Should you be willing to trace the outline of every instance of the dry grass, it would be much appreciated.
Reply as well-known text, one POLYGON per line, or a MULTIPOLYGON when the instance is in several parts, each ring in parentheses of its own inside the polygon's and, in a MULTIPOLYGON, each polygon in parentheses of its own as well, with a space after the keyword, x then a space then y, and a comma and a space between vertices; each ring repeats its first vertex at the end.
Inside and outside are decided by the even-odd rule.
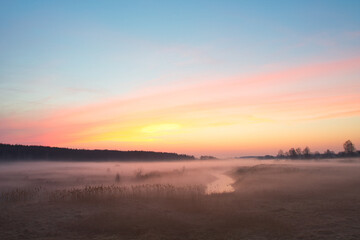
POLYGON ((0 201, 12 203, 29 201, 36 199, 40 201, 61 202, 67 202, 71 201, 76 202, 81 202, 112 201, 122 199, 176 199, 180 200, 189 199, 195 200, 205 196, 205 186, 199 185, 194 185, 176 186, 169 184, 141 184, 139 185, 97 185, 63 189, 51 190, 42 187, 22 188, 18 188, 8 191, 0 192, 0 201))
MULTIPOLYGON (((78 236, 74 239, 178 239, 224 239, 224 235, 230 238, 244 236, 258 232, 265 236, 276 236, 280 234, 288 236, 288 229, 279 221, 263 214, 249 213, 235 194, 228 194, 206 195, 204 186, 190 185, 180 187, 167 184, 143 184, 126 186, 116 185, 104 186, 104 185, 75 188, 52 190, 41 188, 34 197, 26 199, 21 197, 24 193, 14 194, 25 191, 16 190, 3 194, 14 197, 1 200, 9 207, 5 212, 12 217, 13 223, 3 220, 3 232, 14 233, 9 226, 24 223, 29 231, 25 235, 42 236, 50 236, 54 239, 69 239, 73 236, 78 236), (34 233, 30 230, 44 225, 52 218, 51 227, 43 227, 43 232, 38 230, 34 233), (31 226, 31 218, 39 222, 39 226, 31 226), (21 215, 20 209, 26 210, 26 215, 21 215), (61 233, 57 232, 53 229, 62 229, 61 233)), ((9 235, 3 235, 10 239, 18 239, 9 235)), ((26 236, 22 233, 22 237, 26 236)))
POLYGON ((169 184, 142 184, 140 185, 125 185, 121 186, 117 185, 103 186, 105 185, 95 186, 87 186, 83 188, 75 188, 52 191, 48 193, 49 200, 52 201, 111 201, 121 199, 198 199, 204 195, 204 186, 189 185, 180 187, 176 187, 169 184))
POLYGON ((254 167, 243 167, 232 171, 233 177, 237 180, 234 186, 237 192, 224 194, 206 195, 204 186, 200 185, 141 184, 129 185, 120 184, 108 185, 97 185, 52 189, 46 187, 17 189, 0 194, 0 239, 48 239, 52 240, 69 239, 175 239, 277 239, 291 240, 310 239, 335 239, 358 240, 360 235, 360 196, 358 170, 353 168, 320 169, 289 166, 259 165, 254 167))
POLYGON ((185 167, 184 167, 180 169, 176 169, 172 171, 161 171, 163 172, 158 171, 154 171, 144 172, 141 168, 136 170, 134 173, 134 176, 135 180, 139 181, 143 181, 155 178, 165 177, 178 176, 183 176, 186 172, 186 171, 185 167))
POLYGON ((36 186, 38 187, 24 188, 16 188, 12 190, 3 192, 0 192, 0 201, 7 202, 22 202, 32 200, 37 196, 38 196, 41 191, 43 191, 43 188, 40 186, 36 186))

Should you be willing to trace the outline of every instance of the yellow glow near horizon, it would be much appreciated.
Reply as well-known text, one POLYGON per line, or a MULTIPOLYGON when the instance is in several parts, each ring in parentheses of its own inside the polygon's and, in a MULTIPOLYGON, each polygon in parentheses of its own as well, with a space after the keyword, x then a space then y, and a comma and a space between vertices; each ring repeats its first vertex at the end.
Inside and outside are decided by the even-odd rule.
POLYGON ((360 65, 360 57, 358 58, 287 69, 273 73, 260 73, 253 76, 224 79, 215 79, 211 81, 191 83, 181 86, 156 89, 148 89, 144 95, 135 92, 126 96, 78 106, 71 106, 51 112, 44 117, 20 119, 7 118, 2 119, 2 128, 14 131, 4 135, 9 143, 30 143, 34 142, 46 145, 91 148, 100 148, 130 150, 138 149, 187 153, 218 154, 229 156, 269 153, 276 153, 280 148, 285 150, 291 147, 309 147, 314 150, 324 151, 328 148, 337 151, 341 150, 343 142, 350 138, 356 146, 360 141, 360 130, 359 126, 360 112, 359 103, 360 97, 358 80, 360 65), (342 77, 341 85, 336 82, 337 77, 342 77), (24 129, 20 135, 16 134, 16 129, 24 129), (325 82, 325 86, 319 85, 320 80, 325 82), (305 90, 298 86, 306 86, 305 90))
POLYGON ((157 140, 159 137, 170 134, 170 132, 174 132, 182 127, 179 124, 167 123, 165 124, 156 124, 148 125, 144 127, 134 126, 128 127, 125 129, 119 126, 115 125, 111 125, 106 128, 101 129, 100 133, 91 133, 92 137, 90 139, 89 137, 84 140, 80 140, 79 142, 102 142, 106 141, 115 142, 151 142, 157 140))
POLYGON ((166 123, 168 124, 159 124, 149 125, 141 129, 141 132, 146 133, 164 133, 166 132, 180 129, 181 126, 179 124, 175 124, 171 123, 172 124, 166 123))

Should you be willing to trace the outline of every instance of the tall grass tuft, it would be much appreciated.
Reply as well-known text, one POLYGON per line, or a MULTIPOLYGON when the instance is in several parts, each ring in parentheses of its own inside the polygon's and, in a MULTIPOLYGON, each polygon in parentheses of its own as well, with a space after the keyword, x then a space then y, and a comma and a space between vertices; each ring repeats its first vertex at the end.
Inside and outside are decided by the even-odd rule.
POLYGON ((48 196, 50 201, 88 201, 86 202, 96 201, 126 199, 194 199, 198 199, 205 194, 205 186, 189 185, 180 187, 176 187, 170 184, 142 184, 140 185, 131 185, 125 186, 114 185, 106 186, 102 185, 96 186, 88 186, 80 188, 76 188, 57 190, 49 192, 48 196))
POLYGON ((118 183, 121 181, 121 178, 118 172, 115 176, 115 182, 118 183))
POLYGON ((11 202, 19 202, 28 201, 34 199, 39 193, 39 192, 43 190, 41 186, 36 186, 38 187, 28 188, 18 188, 8 191, 4 192, 0 192, 0 201, 11 202))

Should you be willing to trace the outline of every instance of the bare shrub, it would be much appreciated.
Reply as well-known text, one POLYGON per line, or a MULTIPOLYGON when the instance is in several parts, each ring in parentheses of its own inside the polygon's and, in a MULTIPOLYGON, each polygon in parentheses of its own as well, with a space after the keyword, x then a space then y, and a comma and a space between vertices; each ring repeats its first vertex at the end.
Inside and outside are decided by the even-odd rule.
POLYGON ((121 181, 121 178, 118 172, 115 177, 115 182, 118 183, 121 181))

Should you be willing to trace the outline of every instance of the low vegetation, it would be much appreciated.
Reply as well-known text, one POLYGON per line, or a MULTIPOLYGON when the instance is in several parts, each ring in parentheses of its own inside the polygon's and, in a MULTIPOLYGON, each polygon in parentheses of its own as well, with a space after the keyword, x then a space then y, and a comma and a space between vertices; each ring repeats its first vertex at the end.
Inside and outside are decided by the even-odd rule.
MULTIPOLYGON (((74 239, 80 240, 97 239, 109 240, 114 239, 148 239, 152 240, 163 239, 205 239, 209 240, 232 239, 268 239, 272 240, 293 239, 342 239, 357 240, 360 233, 358 226, 360 222, 360 200, 359 177, 360 167, 358 162, 345 163, 336 161, 332 162, 275 162, 262 164, 258 161, 251 165, 234 166, 226 170, 235 181, 233 185, 235 192, 206 195, 206 186, 199 184, 181 185, 183 184, 153 183, 159 180, 166 182, 173 178, 190 178, 194 183, 196 175, 206 174, 205 169, 173 170, 138 170, 127 175, 115 166, 111 171, 107 171, 107 165, 102 168, 102 172, 110 178, 108 184, 95 183, 103 178, 93 178, 94 184, 71 186, 66 182, 58 182, 58 186, 46 182, 40 187, 30 184, 33 176, 27 172, 28 178, 26 184, 0 188, 0 239, 14 240, 19 239, 47 239, 51 240, 74 239), (120 182, 115 182, 118 171, 122 174, 120 182)), ((213 165, 208 171, 215 171, 213 165)), ((14 182, 14 176, 7 177, 14 182)))

